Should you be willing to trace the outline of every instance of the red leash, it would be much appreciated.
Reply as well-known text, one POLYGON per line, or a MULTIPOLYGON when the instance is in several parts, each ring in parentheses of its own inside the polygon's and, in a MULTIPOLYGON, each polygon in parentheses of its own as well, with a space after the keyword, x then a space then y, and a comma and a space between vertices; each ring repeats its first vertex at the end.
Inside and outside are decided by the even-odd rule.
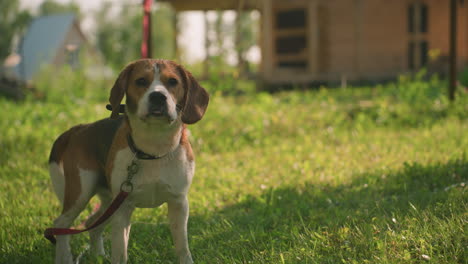
POLYGON ((112 202, 108 208, 92 225, 85 229, 81 230, 66 228, 50 228, 46 229, 44 233, 44 237, 48 239, 51 243, 55 244, 56 240, 55 235, 67 235, 76 234, 88 231, 98 226, 107 220, 117 210, 127 197, 129 194, 129 192, 121 191, 112 202))
POLYGON ((132 178, 136 175, 139 170, 139 166, 137 162, 138 159, 153 160, 160 159, 168 155, 158 156, 154 156, 146 153, 138 149, 135 145, 129 133, 127 140, 131 150, 134 154, 133 160, 131 162, 127 167, 127 179, 122 183, 120 187, 120 191, 106 210, 92 225, 82 230, 73 229, 67 228, 50 228, 46 229, 43 236, 54 244, 56 243, 55 235, 69 235, 76 234, 88 231, 98 226, 104 222, 115 213, 115 212, 125 200, 128 196, 133 190, 132 178))

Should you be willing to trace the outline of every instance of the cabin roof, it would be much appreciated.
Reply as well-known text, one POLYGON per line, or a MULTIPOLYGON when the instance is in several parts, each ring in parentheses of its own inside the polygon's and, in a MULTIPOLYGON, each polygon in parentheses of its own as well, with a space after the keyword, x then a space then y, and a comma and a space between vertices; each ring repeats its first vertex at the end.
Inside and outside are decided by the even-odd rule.
POLYGON ((75 14, 61 14, 57 15, 44 16, 33 20, 22 41, 19 52, 21 56, 21 61, 16 70, 21 79, 30 80, 43 63, 51 63, 57 51, 64 42, 68 32, 72 26, 75 19, 75 14))

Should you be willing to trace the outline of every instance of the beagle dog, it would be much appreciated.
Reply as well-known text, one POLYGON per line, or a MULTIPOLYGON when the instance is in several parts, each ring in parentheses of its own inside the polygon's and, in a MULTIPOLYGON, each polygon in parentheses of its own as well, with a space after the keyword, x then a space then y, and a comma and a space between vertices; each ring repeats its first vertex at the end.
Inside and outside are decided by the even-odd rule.
MULTIPOLYGON (((50 173, 54 189, 63 207, 62 213, 54 222, 55 228, 68 228, 93 196, 97 194, 101 201, 101 208, 87 220, 86 226, 90 225, 103 214, 115 196, 120 192, 122 183, 129 179, 127 169, 132 162, 137 163, 138 171, 131 179, 133 189, 120 207, 108 221, 112 223, 111 240, 111 263, 127 263, 127 248, 130 230, 130 218, 135 208, 155 208, 167 202, 170 227, 179 263, 193 263, 187 240, 187 226, 189 206, 187 196, 195 168, 194 156, 188 139, 186 125, 195 123, 202 118, 208 106, 209 96, 205 89, 201 87, 191 74, 181 66, 169 60, 141 59, 129 64, 119 75, 111 91, 109 100, 112 107, 112 117, 88 124, 77 125, 60 135, 53 145, 49 160, 50 173), (126 99, 125 114, 119 115, 120 104, 125 94, 126 99)), ((69 242, 69 235, 57 236, 55 263, 73 263, 69 242)), ((101 225, 90 231, 91 253, 104 256, 102 233, 105 225, 101 225)))

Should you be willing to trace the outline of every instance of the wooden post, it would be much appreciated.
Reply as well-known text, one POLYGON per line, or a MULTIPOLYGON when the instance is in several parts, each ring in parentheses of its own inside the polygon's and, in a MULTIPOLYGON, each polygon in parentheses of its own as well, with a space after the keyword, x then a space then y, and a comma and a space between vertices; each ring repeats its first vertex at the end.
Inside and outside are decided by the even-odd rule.
POLYGON ((261 47, 261 70, 262 76, 261 76, 264 81, 271 81, 273 76, 273 72, 276 67, 274 64, 275 59, 274 58, 275 55, 273 46, 275 45, 272 38, 273 34, 273 5, 272 0, 262 0, 262 15, 261 32, 261 47))
POLYGON ((204 22, 204 30, 205 32, 204 39, 205 59, 203 63, 203 68, 202 79, 208 79, 209 75, 211 59, 210 52, 211 42, 209 36, 209 28, 208 13, 206 10, 203 12, 204 22))
POLYGON ((237 63, 237 67, 239 75, 239 76, 243 77, 246 73, 245 68, 245 61, 242 52, 243 50, 240 49, 241 37, 242 39, 241 32, 241 14, 245 11, 243 10, 244 6, 244 0, 239 0, 239 1, 236 13, 235 24, 235 38, 236 54, 238 62, 237 63))
POLYGON ((449 74, 449 100, 454 102, 455 98, 455 94, 457 83, 457 44, 457 0, 450 0, 450 51, 449 74))
POLYGON ((307 42, 308 48, 308 72, 312 75, 317 75, 319 71, 318 70, 318 60, 317 60, 319 52, 318 39, 319 29, 318 16, 318 12, 319 0, 308 1, 307 16, 307 36, 308 38, 307 42))

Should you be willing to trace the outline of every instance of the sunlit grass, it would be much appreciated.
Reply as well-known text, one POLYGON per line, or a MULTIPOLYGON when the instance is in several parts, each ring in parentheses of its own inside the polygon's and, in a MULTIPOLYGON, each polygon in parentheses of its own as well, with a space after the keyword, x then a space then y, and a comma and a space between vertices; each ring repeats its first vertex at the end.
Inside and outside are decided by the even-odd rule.
MULTIPOLYGON (((468 164, 466 153, 468 146, 468 96, 460 91, 456 104, 449 104, 444 94, 444 83, 436 78, 426 81, 406 77, 395 83, 379 87, 362 87, 350 89, 319 89, 306 92, 262 93, 231 97, 221 96, 208 84, 212 97, 207 114, 201 122, 190 127, 197 161, 197 170, 190 194, 189 238, 194 261, 200 263, 466 263, 466 233, 467 211, 466 184, 468 177, 468 164)), ((42 232, 60 212, 59 203, 53 194, 47 170, 48 152, 53 141, 60 133, 74 124, 94 121, 109 115, 104 106, 108 91, 85 80, 79 85, 83 91, 69 90, 60 101, 60 93, 53 93, 43 99, 30 98, 19 104, 0 98, 0 180, 0 263, 52 263, 53 247, 42 236, 42 232)), ((172 263, 175 259, 164 207, 159 209, 140 209, 135 212, 129 248, 131 263, 172 263)), ((84 253, 81 263, 93 263, 86 249, 87 235, 78 235, 72 240, 74 254, 84 253)), ((90 205, 75 223, 81 223, 92 210, 90 205)), ((62 80, 54 80, 55 85, 70 87, 62 80)))

